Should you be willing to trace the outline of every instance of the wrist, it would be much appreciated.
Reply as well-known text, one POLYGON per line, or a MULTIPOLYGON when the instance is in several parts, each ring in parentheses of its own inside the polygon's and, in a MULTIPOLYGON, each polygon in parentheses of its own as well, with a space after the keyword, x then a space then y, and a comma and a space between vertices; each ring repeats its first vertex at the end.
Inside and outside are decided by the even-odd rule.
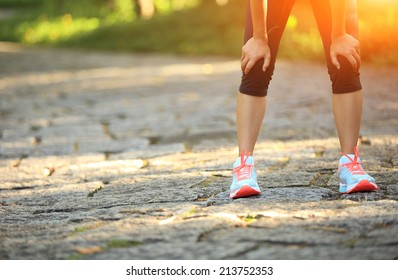
POLYGON ((268 37, 266 33, 258 33, 256 34, 257 33, 253 34, 253 38, 256 40, 260 40, 266 43, 268 43, 268 37))
POLYGON ((345 35, 346 35, 346 31, 343 29, 339 29, 341 30, 332 30, 331 37, 333 39, 341 37, 345 35))

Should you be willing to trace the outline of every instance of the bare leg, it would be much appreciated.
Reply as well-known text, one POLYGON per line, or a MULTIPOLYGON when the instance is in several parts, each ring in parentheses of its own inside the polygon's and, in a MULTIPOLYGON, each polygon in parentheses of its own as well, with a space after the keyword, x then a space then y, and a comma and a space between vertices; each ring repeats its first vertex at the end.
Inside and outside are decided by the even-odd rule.
POLYGON ((354 154, 354 148, 357 144, 359 136, 362 112, 362 90, 356 92, 343 94, 333 94, 333 112, 336 126, 340 143, 342 153, 354 154))
POLYGON ((261 127, 265 112, 266 106, 266 97, 262 97, 252 96, 240 93, 238 93, 237 100, 237 108, 236 113, 237 125, 238 137, 239 151, 239 155, 243 150, 247 153, 253 154, 254 147, 261 127))

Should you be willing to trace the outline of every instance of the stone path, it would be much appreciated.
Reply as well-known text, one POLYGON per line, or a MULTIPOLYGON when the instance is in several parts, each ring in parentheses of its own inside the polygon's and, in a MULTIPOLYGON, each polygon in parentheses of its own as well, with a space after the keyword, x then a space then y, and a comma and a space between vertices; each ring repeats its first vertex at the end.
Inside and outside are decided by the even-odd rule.
POLYGON ((279 61, 268 101, 268 111, 256 152, 256 163, 263 192, 261 196, 231 201, 228 197, 231 167, 236 155, 234 100, 240 76, 238 61, 223 58, 205 57, 200 58, 147 55, 112 54, 42 49, 27 49, 17 45, 0 43, 0 259, 398 259, 398 253, 398 109, 398 88, 397 69, 363 66, 362 74, 365 94, 361 149, 365 167, 377 180, 381 189, 378 193, 340 195, 337 190, 336 164, 339 157, 338 143, 332 118, 328 76, 323 65, 279 61))

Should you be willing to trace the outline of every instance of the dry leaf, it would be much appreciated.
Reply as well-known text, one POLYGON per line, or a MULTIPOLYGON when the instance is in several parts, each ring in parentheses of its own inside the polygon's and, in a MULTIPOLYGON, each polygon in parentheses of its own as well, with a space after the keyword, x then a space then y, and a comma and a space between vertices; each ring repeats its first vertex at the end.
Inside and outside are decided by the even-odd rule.
POLYGON ((93 246, 95 247, 91 247, 79 248, 81 247, 75 248, 75 251, 81 254, 87 255, 88 254, 93 254, 99 252, 103 251, 102 250, 102 247, 98 246, 93 246))

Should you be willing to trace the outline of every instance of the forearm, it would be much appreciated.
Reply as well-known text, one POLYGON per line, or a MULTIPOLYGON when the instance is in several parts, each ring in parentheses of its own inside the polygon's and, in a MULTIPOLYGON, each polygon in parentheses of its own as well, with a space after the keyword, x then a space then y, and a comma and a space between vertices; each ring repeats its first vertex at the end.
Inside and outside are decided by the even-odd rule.
POLYGON ((253 37, 256 39, 263 39, 267 40, 268 39, 267 32, 266 17, 267 19, 267 0, 250 0, 250 4, 252 17, 253 25, 253 37))
POLYGON ((347 5, 346 0, 331 0, 330 3, 331 3, 332 21, 332 38, 338 37, 342 35, 346 34, 346 11, 347 5))

